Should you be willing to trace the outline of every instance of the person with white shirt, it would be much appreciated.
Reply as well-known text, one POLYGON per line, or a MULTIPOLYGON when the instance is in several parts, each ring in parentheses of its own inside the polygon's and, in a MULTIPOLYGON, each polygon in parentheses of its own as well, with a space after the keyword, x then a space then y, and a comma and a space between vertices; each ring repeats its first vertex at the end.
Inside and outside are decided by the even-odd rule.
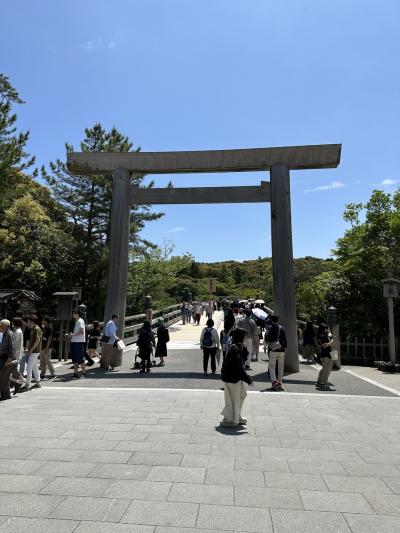
MULTIPOLYGON (((15 355, 15 358, 18 362, 18 370, 20 370, 21 361, 24 356, 24 349, 23 334, 22 330, 23 322, 21 318, 17 317, 12 320, 14 328, 15 355)), ((23 365, 25 368, 25 363, 23 365)))
POLYGON ((80 377, 78 370, 80 365, 82 369, 82 376, 86 378, 85 359, 86 340, 85 327, 85 323, 81 316, 81 312, 78 310, 73 311, 73 317, 75 321, 74 330, 70 335, 70 343, 71 356, 74 367, 74 378, 77 379, 80 377))
POLYGON ((116 335, 117 327, 116 323, 117 324, 119 317, 120 316, 116 314, 112 314, 112 318, 107 324, 104 333, 104 335, 109 338, 108 339, 107 344, 109 344, 113 345, 120 340, 116 335))
POLYGON ((216 374, 216 355, 219 348, 220 343, 219 336, 217 331, 214 327, 214 322, 212 319, 208 319, 205 327, 202 331, 200 339, 200 347, 203 351, 203 364, 204 376, 208 376, 208 361, 211 357, 211 368, 212 374, 216 374))

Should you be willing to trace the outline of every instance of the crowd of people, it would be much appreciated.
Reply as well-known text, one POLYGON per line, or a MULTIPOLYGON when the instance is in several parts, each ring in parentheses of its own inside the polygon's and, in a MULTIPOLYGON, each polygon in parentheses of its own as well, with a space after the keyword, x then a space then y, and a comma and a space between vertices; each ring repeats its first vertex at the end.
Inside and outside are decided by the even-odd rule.
MULTIPOLYGON (((199 325, 202 316, 206 314, 208 320, 200 335, 200 347, 203 352, 203 370, 205 378, 210 373, 215 375, 222 359, 221 375, 232 377, 234 370, 242 376, 239 381, 250 383, 251 379, 247 372, 251 370, 251 362, 258 361, 261 343, 268 357, 272 391, 283 391, 284 366, 287 341, 285 329, 279 322, 279 318, 260 300, 245 301, 224 299, 220 301, 196 302, 184 302, 181 307, 182 323, 199 325), (218 333, 212 316, 217 310, 224 310, 223 326, 218 333), (239 352, 241 364, 239 373, 236 365, 239 352)), ((10 321, 5 319, 0 321, 0 401, 10 399, 11 393, 26 392, 34 388, 40 388, 42 380, 55 380, 57 376, 51 359, 54 337, 54 331, 49 319, 45 317, 41 321, 33 314, 26 319, 17 317, 10 321)), ((100 323, 95 320, 88 329, 79 310, 73 312, 74 328, 68 335, 74 380, 86 376, 86 367, 94 364, 97 357, 101 368, 113 372, 120 363, 115 359, 116 349, 122 341, 117 335, 118 315, 114 314, 105 326, 103 335, 100 323), (101 341, 103 347, 100 355, 98 348, 101 341)), ((334 341, 327 325, 320 325, 317 331, 313 323, 309 322, 298 328, 299 345, 302 355, 311 364, 319 362, 321 367, 316 384, 317 389, 323 391, 333 390, 329 378, 333 366, 332 347, 334 341)), ((133 365, 143 373, 149 373, 157 358, 159 362, 157 366, 165 366, 168 353, 167 346, 170 339, 168 329, 160 317, 155 333, 151 323, 147 320, 138 332, 137 353, 140 362, 133 365)), ((232 395, 234 387, 230 386, 227 394, 232 395)), ((235 388, 235 397, 242 397, 235 388)))
MULTIPOLYGON (((209 302, 209 305, 224 310, 224 322, 218 340, 213 321, 210 318, 201 334, 200 342, 204 355, 203 361, 204 375, 208 375, 208 361, 211 360, 211 372, 215 373, 220 351, 224 360, 232 340, 234 331, 238 329, 245 331, 243 343, 243 360, 244 370, 251 370, 251 362, 258 361, 261 342, 268 357, 268 370, 271 380, 271 391, 282 391, 285 357, 287 346, 287 339, 285 329, 279 321, 279 317, 260 300, 251 300, 245 301, 224 299, 220 302, 209 302)), ((321 324, 317 329, 311 321, 298 329, 300 352, 306 360, 312 364, 318 362, 322 367, 315 385, 318 390, 325 391, 333 390, 329 378, 333 365, 333 352, 332 348, 334 341, 331 333, 326 325, 321 324)))

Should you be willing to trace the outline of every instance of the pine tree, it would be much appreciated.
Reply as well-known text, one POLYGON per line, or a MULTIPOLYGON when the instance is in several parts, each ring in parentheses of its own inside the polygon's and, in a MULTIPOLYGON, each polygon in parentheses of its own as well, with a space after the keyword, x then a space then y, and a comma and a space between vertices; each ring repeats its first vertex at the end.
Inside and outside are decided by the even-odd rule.
POLYGON ((16 125, 17 117, 13 110, 13 105, 24 103, 16 90, 11 84, 8 77, 0 73, 0 173, 2 192, 0 199, 0 216, 10 204, 8 197, 13 190, 16 178, 20 172, 25 170, 34 164, 34 157, 30 157, 24 149, 29 138, 29 131, 17 134, 17 130, 16 125))
MULTIPOLYGON (((74 228, 73 235, 81 244, 80 253, 77 259, 80 274, 77 283, 83 290, 83 298, 93 312, 100 313, 104 298, 106 271, 107 266, 112 190, 112 176, 95 175, 91 176, 81 175, 77 176, 70 173, 64 161, 59 160, 50 163, 50 172, 42 167, 42 177, 46 180, 52 191, 55 200, 63 206, 74 228)), ((92 127, 85 130, 85 137, 80 146, 82 152, 124 152, 139 151, 140 147, 134 148, 132 142, 114 127, 108 132, 98 123, 92 127)), ((131 246, 133 250, 146 248, 152 244, 139 239, 138 234, 146 222, 160 218, 160 214, 150 212, 148 207, 131 206, 131 246)), ((144 176, 131 176, 132 184, 139 185, 142 181, 144 176)), ((67 152, 73 152, 73 146, 66 144, 67 152)))

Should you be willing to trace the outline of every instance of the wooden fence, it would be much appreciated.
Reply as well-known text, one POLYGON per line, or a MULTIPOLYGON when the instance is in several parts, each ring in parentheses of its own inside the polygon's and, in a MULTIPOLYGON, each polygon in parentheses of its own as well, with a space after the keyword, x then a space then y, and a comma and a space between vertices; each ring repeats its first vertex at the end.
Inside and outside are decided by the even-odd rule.
MULTIPOLYGON (((146 314, 139 314, 137 315, 129 316, 125 318, 124 341, 126 345, 132 344, 137 341, 138 332, 141 328, 146 318, 146 314)), ((153 315, 152 326, 154 330, 157 326, 157 321, 160 317, 164 319, 164 325, 167 327, 179 321, 181 317, 180 309, 182 304, 176 304, 159 310, 153 311, 153 315)))
MULTIPOLYGON (((342 364, 366 365, 364 366, 372 365, 374 360, 390 361, 389 353, 388 338, 386 337, 378 339, 361 337, 361 338, 348 336, 346 339, 341 339, 340 343, 341 349, 341 360, 342 364)), ((396 357, 398 361, 400 359, 399 346, 399 340, 396 338, 396 357)))

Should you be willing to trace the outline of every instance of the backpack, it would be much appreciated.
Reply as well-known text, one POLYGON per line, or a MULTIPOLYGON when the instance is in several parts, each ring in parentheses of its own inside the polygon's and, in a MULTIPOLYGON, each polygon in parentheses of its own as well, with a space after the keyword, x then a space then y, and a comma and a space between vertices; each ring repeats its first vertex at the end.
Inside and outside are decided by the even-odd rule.
MULTIPOLYGON (((281 326, 279 324, 278 328, 278 332, 277 335, 276 340, 272 341, 267 339, 266 338, 268 347, 271 351, 277 351, 281 349, 282 348, 281 344, 279 340, 281 330, 281 326)), ((270 329, 268 332, 268 338, 270 334, 270 329)))
POLYGON ((227 351, 231 344, 231 340, 232 340, 228 333, 226 333, 224 332, 221 339, 221 344, 224 352, 228 352, 227 351))
POLYGON ((206 328, 206 330, 204 334, 202 343, 203 347, 208 348, 210 348, 211 347, 213 343, 212 328, 206 328))

